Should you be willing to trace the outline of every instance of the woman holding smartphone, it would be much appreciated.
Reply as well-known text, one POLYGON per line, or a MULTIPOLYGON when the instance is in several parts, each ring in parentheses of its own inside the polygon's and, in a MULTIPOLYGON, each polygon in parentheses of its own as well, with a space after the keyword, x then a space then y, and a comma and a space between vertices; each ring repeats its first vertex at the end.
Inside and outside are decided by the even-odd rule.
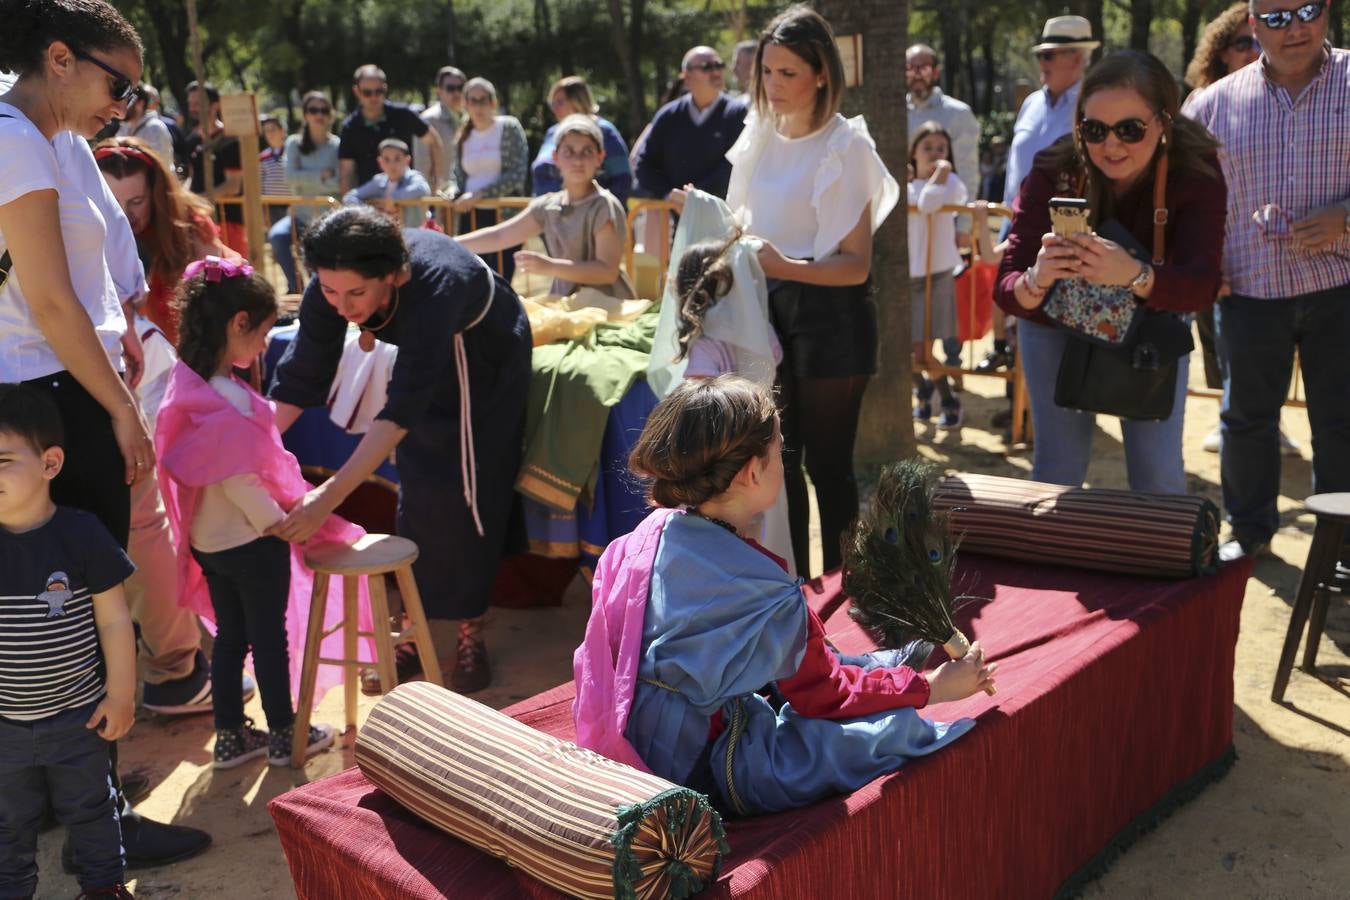
MULTIPOLYGON (((1053 325, 1040 309, 1056 280, 1077 277, 1095 285, 1128 286, 1145 309, 1189 313, 1211 306, 1218 289, 1226 210, 1226 188, 1217 160, 1217 142, 1203 127, 1179 114, 1180 95, 1173 77, 1155 56, 1130 50, 1106 57, 1086 73, 1077 103, 1074 132, 1038 155, 1014 206, 1014 217, 994 296, 1000 308, 1025 320, 1019 331, 1036 438, 1031 479, 1080 487, 1087 474, 1095 428, 1095 415, 1057 406, 1054 400, 1056 378, 1069 334, 1053 325), (1154 245, 1154 181, 1164 158, 1166 210, 1162 264, 1141 262, 1118 244, 1090 232, 1062 238, 1051 232, 1051 197, 1082 197, 1087 201, 1089 226, 1115 220, 1146 248, 1154 245)), ((1185 493, 1182 441, 1188 353, 1179 359, 1174 411, 1163 421, 1121 420, 1129 482, 1133 490, 1185 493)))

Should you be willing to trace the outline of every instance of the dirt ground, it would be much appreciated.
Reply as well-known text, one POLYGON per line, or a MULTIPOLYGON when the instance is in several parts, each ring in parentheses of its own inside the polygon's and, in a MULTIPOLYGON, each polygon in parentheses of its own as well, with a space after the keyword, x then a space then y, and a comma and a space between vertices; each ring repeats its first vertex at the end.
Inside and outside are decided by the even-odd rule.
MULTIPOLYGON (((1088 897, 1281 898, 1345 898, 1350 892, 1350 619, 1345 597, 1334 598, 1320 653, 1321 679, 1295 669, 1284 706, 1269 701, 1270 687, 1314 523, 1300 508, 1311 482, 1308 424, 1303 410, 1285 410, 1284 427, 1303 447, 1303 458, 1285 458, 1280 502, 1281 528, 1273 544, 1274 556, 1260 559, 1246 591, 1236 669, 1235 743, 1240 758, 1232 771, 1136 844, 1084 893, 1088 897)), ((170 719, 143 712, 121 751, 125 766, 147 771, 154 789, 137 807, 147 817, 205 828, 214 836, 214 847, 199 857, 170 867, 134 873, 133 889, 142 898, 293 897, 288 869, 265 805, 270 799, 302 783, 330 775, 353 764, 350 732, 339 750, 312 758, 303 772, 257 763, 217 774, 210 766, 213 735, 210 716, 170 719)), ((570 658, 588 613, 588 596, 575 592, 558 608, 493 611, 488 636, 497 682, 478 698, 499 708, 571 678, 570 658)), ((967 424, 959 433, 920 432, 921 453, 952 469, 1025 476, 1031 468, 1028 454, 1007 455, 1000 435, 988 427, 989 416, 1002 406, 1002 381, 966 376, 967 424)), ((1187 405, 1185 456, 1191 491, 1219 501, 1219 457, 1200 448, 1202 439, 1217 425, 1218 403, 1195 397, 1187 405)), ((1118 421, 1100 420, 1090 485, 1126 487, 1118 421)), ((59 870, 60 830, 40 839, 41 898, 74 897, 79 887, 59 870)), ((315 719, 340 725, 343 719, 341 690, 326 696, 315 719)), ((260 724, 264 717, 256 698, 248 711, 260 724)), ((358 717, 363 718, 375 701, 362 696, 358 717)), ((1158 690, 1186 690, 1179 684, 1152 686, 1158 690)), ((1197 367, 1191 383, 1204 381, 1197 367)))

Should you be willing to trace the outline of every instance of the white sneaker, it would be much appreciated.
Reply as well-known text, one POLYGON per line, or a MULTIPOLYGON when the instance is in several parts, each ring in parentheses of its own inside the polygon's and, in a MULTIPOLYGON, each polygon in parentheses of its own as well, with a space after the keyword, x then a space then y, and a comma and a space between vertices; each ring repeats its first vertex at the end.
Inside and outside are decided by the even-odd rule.
POLYGON ((1222 440, 1221 429, 1217 427, 1206 435, 1202 442, 1202 448, 1208 452, 1217 453, 1221 450, 1222 440))

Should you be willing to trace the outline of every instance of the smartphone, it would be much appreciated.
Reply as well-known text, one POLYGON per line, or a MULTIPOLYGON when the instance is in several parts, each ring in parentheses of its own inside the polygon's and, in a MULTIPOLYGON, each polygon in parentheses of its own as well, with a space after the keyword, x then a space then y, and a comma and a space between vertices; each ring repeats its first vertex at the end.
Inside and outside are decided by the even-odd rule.
POLYGON ((1065 238, 1078 234, 1089 234, 1091 230, 1088 222, 1090 209, 1087 200, 1078 198, 1068 198, 1057 197, 1049 199, 1049 208, 1053 234, 1065 238))

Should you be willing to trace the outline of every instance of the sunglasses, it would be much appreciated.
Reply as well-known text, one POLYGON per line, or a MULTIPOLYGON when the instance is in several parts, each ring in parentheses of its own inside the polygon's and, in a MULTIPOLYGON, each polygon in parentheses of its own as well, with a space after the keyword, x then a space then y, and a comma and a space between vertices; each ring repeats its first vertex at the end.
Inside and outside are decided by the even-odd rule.
POLYGON ((464 89, 464 82, 458 83, 450 83, 442 84, 441 89, 447 93, 462 93, 464 89))
POLYGON ((1057 58, 1060 54, 1067 51, 1059 49, 1046 49, 1044 50, 1035 51, 1034 56, 1038 61, 1047 62, 1052 61, 1057 58))
POLYGON ((1114 133, 1123 143, 1132 144, 1141 142, 1146 136, 1150 122, 1136 117, 1122 120, 1114 124, 1110 125, 1095 119, 1082 119, 1079 125, 1079 132, 1084 142, 1090 144, 1099 144, 1105 141, 1109 133, 1114 133))
POLYGON ((314 106, 312 107, 308 107, 304 110, 305 114, 322 115, 331 115, 332 111, 331 107, 325 106, 314 106))
POLYGON ((692 71, 700 71, 705 73, 722 71, 726 68, 726 64, 722 61, 712 61, 696 64, 690 64, 687 68, 692 71))
POLYGON ((388 91, 387 87, 378 87, 380 88, 368 89, 361 89, 360 94, 366 98, 372 98, 378 96, 382 96, 386 95, 388 91))
POLYGON ((1256 38, 1252 36, 1241 36, 1236 38, 1227 45, 1229 48, 1237 50, 1241 52, 1247 52, 1255 49, 1260 50, 1260 45, 1256 38))
POLYGON ((1272 30, 1279 30, 1288 27, 1296 16, 1302 23, 1310 23, 1321 17, 1326 5, 1325 0, 1315 0, 1315 2, 1305 3, 1292 10, 1284 9, 1261 14, 1253 14, 1253 18, 1257 19, 1266 27, 1272 30))
POLYGON ((470 97, 466 97, 466 103, 473 106, 482 106, 489 105, 493 102, 491 97, 487 95, 475 95, 470 97))
POLYGON ((74 56, 78 59, 91 62, 113 78, 110 87, 111 99, 115 102, 125 102, 130 103, 138 94, 137 87, 133 81, 114 68, 92 56, 71 47, 74 56))

